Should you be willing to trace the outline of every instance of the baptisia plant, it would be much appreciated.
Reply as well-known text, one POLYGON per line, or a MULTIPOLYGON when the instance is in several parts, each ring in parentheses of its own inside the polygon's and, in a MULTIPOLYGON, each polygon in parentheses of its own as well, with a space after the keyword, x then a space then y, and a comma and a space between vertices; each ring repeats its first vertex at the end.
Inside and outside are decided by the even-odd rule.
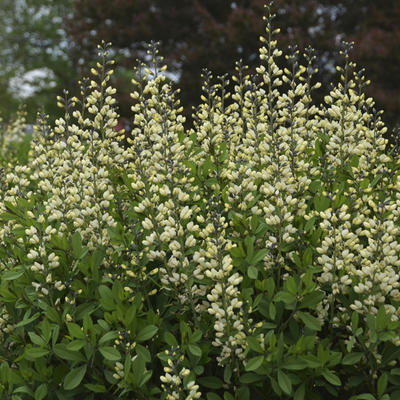
POLYGON ((390 146, 384 136, 386 130, 372 99, 362 93, 367 82, 350 58, 351 44, 343 46, 344 65, 337 68, 341 79, 325 98, 324 104, 314 105, 312 95, 321 85, 314 81, 315 55, 309 47, 302 53, 294 45, 284 54, 276 42, 279 30, 272 27, 274 16, 270 4, 266 5, 266 34, 261 37, 260 64, 253 75, 240 60, 233 76, 214 77, 204 69, 202 102, 193 112, 193 127, 186 130, 177 91, 168 79, 155 42, 149 45, 150 66, 139 63, 133 72, 131 132, 115 131, 118 117, 111 80, 113 64, 108 43, 99 46, 99 60, 88 79, 82 79, 80 98, 65 94, 57 99, 66 114, 50 127, 44 114, 39 116, 26 162, 13 160, 13 165, 5 161, 0 180, 0 393, 5 399, 74 399, 82 395, 90 399, 273 399, 288 398, 297 400, 338 398, 387 400, 400 398, 399 253, 400 186, 398 148, 390 146))

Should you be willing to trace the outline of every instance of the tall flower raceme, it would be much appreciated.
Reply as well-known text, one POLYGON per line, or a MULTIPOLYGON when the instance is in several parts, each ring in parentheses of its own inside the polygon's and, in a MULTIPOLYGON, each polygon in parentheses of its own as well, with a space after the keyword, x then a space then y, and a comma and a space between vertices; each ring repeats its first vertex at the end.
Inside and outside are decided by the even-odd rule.
POLYGON ((232 166, 238 151, 241 147, 239 130, 243 121, 234 105, 225 106, 225 102, 231 96, 227 89, 229 82, 226 76, 219 77, 220 84, 211 85, 212 76, 210 72, 204 71, 203 77, 204 81, 202 98, 204 102, 196 111, 195 118, 195 128, 196 138, 200 150, 193 155, 194 162, 202 167, 205 175, 202 191, 205 198, 211 196, 208 201, 203 200, 202 215, 197 217, 201 228, 200 235, 203 244, 195 254, 194 259, 198 265, 197 269, 200 273, 196 276, 206 284, 201 285, 206 289, 206 300, 199 304, 197 311, 201 313, 206 311, 213 316, 213 325, 215 338, 211 343, 220 350, 216 360, 220 366, 228 366, 236 375, 243 362, 246 348, 246 334, 251 332, 251 320, 248 316, 249 307, 244 304, 239 288, 243 278, 240 271, 234 267, 230 251, 234 247, 232 241, 226 238, 230 228, 227 217, 229 211, 232 206, 229 201, 230 188, 243 171, 237 171, 232 166))
POLYGON ((325 184, 324 190, 318 198, 318 208, 313 212, 321 218, 320 226, 324 237, 317 250, 319 254, 317 260, 323 270, 318 280, 323 287, 330 286, 331 291, 324 300, 320 316, 322 320, 330 319, 335 327, 350 321, 349 308, 342 304, 338 295, 343 294, 353 299, 350 308, 364 315, 369 313, 376 314, 381 304, 392 317, 398 320, 398 311, 394 305, 398 300, 399 275, 397 271, 399 264, 399 255, 398 228, 395 223, 396 197, 396 172, 398 168, 383 151, 387 141, 382 137, 386 129, 374 109, 372 99, 366 99, 361 89, 366 83, 361 73, 350 74, 355 65, 349 62, 349 44, 344 53, 346 63, 342 71, 341 84, 326 97, 327 106, 326 111, 327 118, 320 120, 322 139, 317 145, 326 147, 319 177, 325 184), (349 175, 346 183, 339 185, 335 183, 335 175, 347 169, 349 175))
MULTIPOLYGON (((5 212, 10 209, 7 203, 11 203, 11 206, 16 206, 15 199, 22 197, 26 199, 26 195, 29 190, 30 183, 29 178, 31 170, 30 165, 14 165, 16 159, 12 159, 16 154, 12 151, 11 146, 21 143, 27 130, 26 113, 22 107, 8 124, 2 124, 0 135, 0 156, 2 163, 0 170, 0 211, 5 212)), ((12 238, 12 233, 13 223, 9 221, 3 223, 0 229, 0 241, 5 248, 6 238, 12 238)), ((6 257, 0 259, 0 270, 6 269, 15 257, 13 253, 8 251, 6 257)))
MULTIPOLYGON (((135 115, 134 124, 129 141, 127 171, 131 194, 130 201, 138 199, 133 209, 141 222, 143 253, 149 261, 161 260, 161 265, 152 272, 158 275, 164 289, 174 294, 182 304, 188 306, 193 312, 195 305, 195 299, 203 292, 194 281, 196 272, 192 254, 198 240, 199 227, 194 217, 201 209, 196 205, 200 199, 193 177, 185 163, 186 159, 185 153, 189 150, 190 143, 188 138, 183 135, 183 126, 184 118, 179 114, 182 110, 174 92, 163 73, 165 67, 161 65, 162 59, 158 55, 158 50, 155 43, 149 46, 148 54, 152 57, 154 70, 140 65, 136 72, 137 77, 133 82, 136 87, 131 96, 138 102, 132 108, 135 115)), ((134 260, 135 264, 141 260, 134 260)))
MULTIPOLYGON (((36 126, 27 166, 16 166, 15 171, 6 175, 7 186, 2 194, 2 202, 0 206, 3 212, 11 212, 20 219, 29 221, 29 226, 23 230, 17 230, 20 225, 11 220, 1 227, 0 234, 3 243, 19 243, 25 246, 27 254, 23 255, 15 252, 7 252, 12 256, 1 260, 2 269, 10 269, 19 264, 21 257, 25 259, 31 273, 32 286, 39 297, 51 296, 56 305, 60 304, 60 296, 66 294, 67 282, 71 277, 65 278, 65 271, 57 271, 63 257, 59 249, 63 242, 71 240, 72 234, 78 232, 83 243, 92 251, 99 246, 109 247, 107 252, 111 251, 108 227, 115 227, 116 223, 110 212, 113 196, 113 185, 109 177, 111 160, 114 169, 122 162, 122 149, 117 142, 116 133, 113 129, 117 122, 117 114, 113 107, 115 90, 107 84, 111 73, 104 70, 108 65, 106 44, 100 50, 101 63, 92 72, 95 80, 91 82, 81 102, 77 98, 69 99, 67 92, 64 99, 59 98, 59 104, 65 108, 65 117, 58 120, 54 129, 49 128, 45 116, 40 116, 36 126), (17 210, 21 201, 25 201, 27 212, 17 210), (79 103, 81 107, 79 111, 73 109, 79 103)), ((70 275, 77 271, 71 270, 70 275)))
POLYGON ((0 207, 1 211, 5 211, 4 201, 13 201, 14 196, 18 194, 23 193, 28 185, 28 179, 30 172, 29 166, 23 165, 19 165, 15 166, 14 164, 18 158, 18 147, 14 147, 22 142, 27 133, 26 111, 21 107, 14 117, 10 121, 6 123, 0 117, 0 158, 1 162, 0 169, 0 207))
POLYGON ((99 56, 104 59, 97 68, 92 70, 93 78, 88 88, 82 87, 83 98, 80 102, 77 98, 69 99, 67 92, 64 98, 58 97, 59 106, 65 107, 65 117, 57 120, 52 137, 52 145, 50 149, 44 149, 41 144, 34 148, 32 164, 35 169, 32 179, 38 181, 38 189, 48 194, 44 203, 46 219, 52 223, 60 235, 71 230, 76 230, 91 250, 98 245, 106 245, 110 242, 107 227, 112 227, 116 224, 109 211, 110 203, 113 199, 113 186, 109 178, 111 157, 115 166, 122 161, 122 150, 116 142, 116 133, 113 129, 117 122, 117 113, 113 107, 115 90, 108 83, 112 71, 106 71, 107 63, 107 47, 100 50, 99 56))
POLYGON ((164 368, 164 375, 160 375, 161 385, 163 390, 166 394, 166 400, 191 400, 198 399, 202 396, 199 390, 199 385, 196 384, 190 370, 181 364, 185 358, 184 356, 177 353, 180 348, 174 348, 170 350, 166 350, 163 359, 166 359, 166 365, 164 368))
MULTIPOLYGON (((298 63, 298 51, 295 49, 287 56, 291 70, 286 68, 283 72, 277 65, 277 59, 282 53, 276 46, 275 36, 280 30, 273 31, 269 22, 266 29, 267 36, 261 40, 266 44, 260 50, 260 57, 262 64, 258 70, 262 77, 266 93, 261 106, 262 120, 262 129, 265 133, 260 149, 262 153, 262 163, 260 167, 261 184, 259 190, 262 195, 258 205, 265 222, 269 227, 269 233, 265 245, 271 249, 270 254, 266 255, 266 263, 270 262, 269 268, 274 270, 278 285, 285 270, 290 270, 288 259, 284 254, 294 250, 293 242, 300 240, 297 235, 298 225, 307 208, 307 203, 311 196, 307 195, 312 176, 314 172, 308 156, 306 150, 313 147, 313 137, 306 131, 316 129, 311 125, 306 126, 304 117, 308 114, 310 120, 317 110, 311 108, 309 98, 311 90, 318 86, 311 86, 310 82, 313 72, 310 58, 308 62, 308 77, 303 76, 307 69, 298 63), (287 93, 280 93, 279 89, 284 83, 289 86, 287 93)), ((269 21, 275 16, 269 11, 269 21)))
POLYGON ((226 230, 228 226, 225 216, 220 215, 216 210, 218 206, 218 197, 212 197, 207 208, 207 226, 200 234, 207 245, 202 254, 204 259, 201 263, 204 275, 211 280, 212 284, 207 299, 209 303, 208 313, 214 316, 214 322, 215 338, 212 344, 221 350, 217 360, 220 365, 231 364, 233 372, 238 372, 239 366, 237 361, 243 361, 246 348, 246 334, 252 321, 248 316, 242 300, 239 288, 243 278, 239 272, 234 270, 232 258, 229 252, 232 247, 232 241, 226 239, 226 230))

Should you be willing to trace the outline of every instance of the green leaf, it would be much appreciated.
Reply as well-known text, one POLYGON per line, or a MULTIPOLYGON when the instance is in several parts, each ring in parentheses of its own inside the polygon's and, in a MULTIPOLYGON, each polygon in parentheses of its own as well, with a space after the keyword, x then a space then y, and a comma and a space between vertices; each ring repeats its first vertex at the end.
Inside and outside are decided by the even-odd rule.
POLYGON ((207 395, 207 400, 222 400, 220 396, 212 392, 208 392, 207 395))
POLYGON ((82 331, 80 326, 75 323, 66 323, 70 336, 79 339, 84 339, 85 337, 84 332, 82 331))
POLYGON ((306 223, 304 227, 305 232, 308 232, 312 230, 314 226, 316 218, 314 217, 313 217, 309 219, 306 223))
POLYGON ((376 327, 378 330, 382 330, 386 328, 388 321, 391 318, 386 315, 386 314, 384 306, 382 305, 379 309, 376 315, 376 327))
POLYGON ((17 301, 17 297, 5 287, 0 287, 0 290, 1 300, 4 302, 10 303, 11 302, 13 303, 17 301))
POLYGON ((276 309, 275 305, 271 302, 269 305, 269 313, 271 320, 275 320, 276 314, 276 309))
POLYGON ((28 334, 33 344, 35 344, 39 346, 43 346, 46 343, 44 339, 40 336, 33 332, 28 332, 28 334))
POLYGON ((293 253, 292 255, 292 259, 294 263, 295 263, 297 267, 302 268, 302 263, 298 254, 297 253, 293 253))
POLYGON ((359 362, 361 359, 363 355, 363 353, 357 352, 353 352, 355 353, 346 354, 343 359, 342 362, 343 365, 353 365, 359 362))
POLYGON ((167 344, 172 347, 176 347, 178 344, 178 343, 175 337, 171 332, 167 331, 164 335, 164 339, 167 344))
MULTIPOLYGON (((314 180, 310 183, 309 187, 312 192, 315 193, 318 191, 321 186, 321 181, 319 180, 314 180)), ((320 148, 321 144, 320 141, 317 140, 315 143, 316 151, 319 157, 322 155, 322 152, 320 148)))
POLYGON ((359 156, 357 155, 353 155, 351 158, 350 165, 353 167, 358 167, 359 163, 359 156))
POLYGON ((126 319, 125 317, 126 325, 126 326, 130 326, 133 322, 135 320, 136 314, 136 307, 133 303, 128 309, 126 313, 126 319))
POLYGON ((92 278, 96 283, 99 282, 99 268, 104 258, 105 253, 103 249, 96 249, 89 259, 89 263, 90 267, 91 275, 92 278))
MULTIPOLYGON (((77 306, 75 310, 75 320, 79 321, 83 319, 84 321, 89 322, 90 316, 93 312, 100 308, 100 306, 98 303, 98 301, 94 302, 90 302, 88 301, 77 306)), ((83 326, 84 330, 84 333, 88 332, 86 331, 88 330, 85 331, 85 322, 83 326)))
POLYGON ((66 360, 73 361, 86 361, 84 357, 80 352, 76 351, 72 351, 67 348, 67 345, 63 343, 59 343, 54 345, 53 348, 54 353, 59 357, 66 360))
POLYGON ((262 354, 261 356, 257 356, 253 358, 250 359, 247 363, 245 369, 247 371, 254 371, 258 369, 263 363, 264 359, 264 357, 262 354))
POLYGON ((87 365, 82 365, 81 367, 75 368, 70 371, 65 377, 63 386, 65 390, 71 390, 79 386, 85 375, 87 369, 87 365))
POLYGON ((135 348, 137 354, 142 356, 146 363, 151 361, 151 355, 148 349, 143 346, 139 344, 137 344, 135 348))
POLYGON ((146 370, 143 375, 139 382, 138 381, 138 386, 141 387, 142 387, 148 382, 151 377, 153 373, 154 372, 150 370, 146 370))
POLYGON ((201 357, 202 353, 201 348, 199 346, 192 344, 188 344, 188 349, 191 354, 196 357, 201 357))
POLYGON ((282 390, 279 385, 277 381, 272 377, 270 379, 270 383, 271 387, 275 393, 280 397, 278 398, 282 398, 282 390))
POLYGON ((83 386, 87 388, 89 390, 96 393, 103 393, 107 392, 107 390, 105 386, 100 384, 84 384, 83 386))
POLYGON ((360 184, 360 188, 363 189, 369 188, 368 187, 370 183, 369 179, 367 178, 366 178, 362 180, 360 184))
POLYGON ((371 185, 372 188, 375 187, 380 180, 382 176, 383 175, 378 174, 380 175, 374 176, 376 177, 372 180, 371 185))
POLYGON ((50 307, 46 310, 45 314, 48 319, 52 322, 55 322, 57 325, 58 327, 58 324, 61 324, 61 319, 59 313, 53 308, 50 307))
POLYGON ((101 345, 107 342, 108 341, 115 339, 118 337, 118 333, 115 331, 110 331, 106 333, 99 339, 99 345, 101 345))
POLYGON ((86 344, 85 340, 74 340, 67 344, 66 349, 69 350, 74 351, 78 351, 82 349, 85 345, 86 344))
POLYGON ((302 257, 302 263, 304 267, 307 267, 311 265, 312 264, 313 252, 311 248, 309 246, 305 251, 302 257))
POLYGON ((275 295, 274 300, 277 302, 281 301, 285 303, 287 305, 294 303, 296 300, 296 296, 286 291, 280 291, 275 295))
POLYGON ((201 339, 203 334, 201 330, 197 329, 199 330, 194 331, 192 335, 191 335, 189 339, 190 343, 197 343, 201 339))
POLYGON ((290 378, 280 369, 278 369, 278 373, 277 375, 278 379, 278 383, 283 392, 289 395, 291 394, 292 390, 292 384, 290 378))
POLYGON ((45 356, 50 352, 48 351, 50 350, 36 347, 31 347, 33 348, 26 349, 25 352, 25 358, 30 359, 36 359, 41 358, 45 356))
POLYGON ((353 311, 351 318, 351 323, 352 331, 355 332, 357 330, 359 321, 359 314, 355 311, 353 311))
POLYGON ((83 250, 82 243, 82 239, 80 233, 77 231, 76 230, 72 237, 72 246, 73 254, 74 258, 79 259, 82 254, 83 250))
POLYGON ((244 241, 244 244, 245 242, 247 252, 246 253, 247 255, 245 260, 249 262, 253 256, 254 251, 254 247, 255 237, 253 236, 247 236, 244 241))
POLYGON ((270 250, 268 249, 262 249, 258 251, 257 251, 252 258, 250 262, 251 265, 255 265, 256 264, 260 261, 268 254, 270 250))
POLYGON ((248 275, 250 279, 256 280, 258 277, 258 270, 257 268, 253 266, 249 266, 247 271, 247 275, 248 275))
POLYGON ((307 308, 313 308, 318 304, 321 302, 321 301, 325 296, 324 292, 318 290, 311 293, 306 294, 301 302, 299 307, 300 309, 307 308))
POLYGON ((114 303, 113 296, 111 289, 104 285, 100 285, 98 289, 101 299, 100 297, 100 302, 103 308, 107 311, 114 311, 116 307, 114 303))
POLYGON ((230 255, 231 254, 233 258, 244 258, 246 255, 241 244, 240 244, 236 247, 232 247, 230 251, 230 255))
POLYGON ((341 386, 341 381, 339 377, 332 372, 328 370, 322 370, 322 375, 327 381, 333 385, 337 386, 341 386))
POLYGON ((372 394, 368 393, 365 393, 361 394, 351 397, 350 400, 376 400, 376 399, 372 394))
POLYGON ((250 223, 250 227, 252 232, 254 232, 256 231, 258 226, 260 222, 260 218, 257 215, 253 215, 251 218, 250 223))
POLYGON ((50 339, 51 335, 51 327, 49 321, 46 319, 44 319, 41 324, 41 329, 45 343, 48 343, 50 339))
POLYGON ((104 347, 99 347, 99 350, 101 354, 102 354, 104 358, 110 361, 117 361, 121 359, 121 356, 118 350, 117 351, 114 347, 108 346, 102 346, 104 347))
POLYGON ((302 320, 306 327, 312 330, 317 331, 321 330, 321 324, 319 320, 315 317, 308 313, 299 311, 298 313, 297 313, 300 319, 302 320))
POLYGON ((305 396, 305 385, 303 382, 297 389, 295 392, 293 400, 304 400, 305 396))
POLYGON ((329 198, 328 198, 324 196, 316 195, 314 198, 314 203, 316 211, 320 211, 319 212, 326 210, 328 207, 329 209, 330 202, 329 198))
POLYGON ((159 328, 154 325, 149 325, 139 331, 136 337, 136 341, 139 342, 141 342, 146 341, 150 339, 157 333, 158 329, 159 328))
POLYGON ((133 358, 132 365, 132 370, 134 374, 135 378, 135 379, 138 383, 142 378, 144 374, 145 370, 145 361, 143 357, 139 354, 133 358))
POLYGON ((295 280, 291 275, 285 282, 285 286, 288 292, 295 296, 296 296, 297 292, 297 285, 295 280))
POLYGON ((379 398, 383 396, 385 393, 387 387, 388 379, 388 375, 385 373, 383 373, 379 378, 377 384, 377 393, 379 398))
POLYGON ((15 214, 9 213, 10 212, 7 212, 0 214, 0 221, 13 221, 19 219, 17 218, 16 218, 15 214))
POLYGON ((322 364, 318 358, 311 354, 307 355, 300 356, 301 360, 302 360, 306 363, 309 368, 318 368, 322 366, 322 364))
POLYGON ((302 370, 307 368, 307 366, 306 362, 297 358, 296 358, 293 357, 288 359, 283 363, 282 368, 289 370, 302 370))
POLYGON ((241 386, 237 391, 237 398, 241 400, 250 400, 250 391, 248 386, 241 386))
POLYGON ((40 315, 40 312, 37 313, 32 316, 33 317, 25 318, 25 317, 30 314, 30 309, 25 315, 23 319, 23 320, 16 324, 15 328, 21 327, 27 325, 32 322, 36 320, 40 315))
POLYGON ((228 392, 224 392, 224 400, 235 400, 234 396, 228 392))
POLYGON ((264 351, 261 346, 257 338, 253 336, 247 336, 247 343, 250 349, 258 353, 264 353, 264 351))
POLYGON ((22 276, 23 275, 25 271, 23 269, 19 268, 15 268, 15 269, 2 273, 1 278, 2 281, 8 281, 15 280, 22 276))
POLYGON ((44 383, 37 387, 37 388, 35 391, 34 396, 34 400, 42 400, 46 398, 48 392, 47 385, 44 383))
POLYGON ((272 298, 275 290, 275 283, 273 278, 271 277, 267 279, 266 284, 268 294, 270 298, 272 298))
POLYGON ((350 352, 351 352, 352 349, 355 343, 355 338, 354 336, 350 336, 350 337, 346 346, 347 351, 350 352))
POLYGON ((32 391, 29 387, 25 386, 21 386, 17 388, 13 391, 14 394, 21 393, 29 394, 29 395, 33 396, 33 392, 32 391))
POLYGON ((204 377, 201 377, 196 380, 203 386, 210 389, 219 389, 223 386, 223 382, 220 378, 212 376, 208 376, 204 377))
POLYGON ((231 381, 232 374, 233 372, 231 367, 229 364, 225 366, 224 371, 224 381, 227 383, 231 381))
POLYGON ((328 352, 328 360, 326 366, 329 367, 333 367, 337 365, 341 362, 342 358, 342 353, 340 352, 328 352))

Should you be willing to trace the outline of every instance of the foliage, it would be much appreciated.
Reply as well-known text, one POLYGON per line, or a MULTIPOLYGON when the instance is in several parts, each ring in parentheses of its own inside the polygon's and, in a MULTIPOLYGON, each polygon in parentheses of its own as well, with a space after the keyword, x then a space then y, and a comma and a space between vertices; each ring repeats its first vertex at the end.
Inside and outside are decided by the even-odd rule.
POLYGON ((350 45, 344 48, 340 82, 317 108, 311 101, 315 72, 313 51, 308 49, 302 59, 295 47, 287 54, 288 68, 278 67, 282 52, 277 46, 271 11, 267 6, 266 33, 261 39, 260 62, 255 74, 247 74, 245 66, 237 62, 231 91, 225 74, 214 83, 211 73, 204 71, 202 103, 196 111, 194 128, 186 131, 177 94, 165 77, 165 67, 155 45, 150 46, 151 69, 139 63, 133 81, 133 132, 123 147, 124 134, 113 131, 118 118, 110 80, 113 64, 106 43, 99 47, 99 59, 89 79, 82 79, 80 99, 67 94, 57 100, 65 112, 52 129, 44 115, 39 118, 26 164, 3 164, 0 196, 0 390, 3 398, 112 399, 116 398, 233 400, 290 398, 295 400, 336 398, 389 400, 399 398, 400 388, 398 361, 400 352, 399 291, 399 159, 396 147, 385 153, 385 128, 371 98, 364 96, 365 78, 355 71, 349 57, 350 45))

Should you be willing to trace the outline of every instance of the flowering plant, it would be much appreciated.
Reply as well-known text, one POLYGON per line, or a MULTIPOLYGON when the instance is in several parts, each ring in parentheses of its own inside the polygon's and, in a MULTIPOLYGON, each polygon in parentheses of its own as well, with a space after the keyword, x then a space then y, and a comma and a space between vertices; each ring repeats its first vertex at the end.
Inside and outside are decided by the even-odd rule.
POLYGON ((150 44, 151 67, 138 64, 133 82, 133 129, 129 136, 114 130, 118 117, 110 79, 112 68, 108 44, 99 45, 99 61, 92 70, 92 79, 82 79, 80 98, 65 94, 57 100, 66 113, 50 128, 44 115, 39 117, 26 163, 4 163, 0 183, 0 392, 4 398, 111 399, 117 398, 234 400, 275 398, 311 399, 338 398, 390 400, 400 397, 399 265, 400 163, 396 146, 390 149, 383 135, 386 130, 372 100, 362 93, 366 80, 349 59, 350 44, 343 49, 344 65, 338 69, 342 78, 319 107, 312 103, 312 92, 321 85, 313 82, 315 56, 309 48, 302 59, 294 46, 286 56, 288 67, 279 67, 280 50, 275 39, 279 30, 272 28, 273 13, 267 5, 266 35, 261 37, 260 64, 255 75, 247 74, 245 65, 238 61, 234 77, 221 76, 215 84, 210 72, 204 71, 202 103, 194 112, 194 128, 186 131, 177 92, 167 81, 156 45, 150 44))

